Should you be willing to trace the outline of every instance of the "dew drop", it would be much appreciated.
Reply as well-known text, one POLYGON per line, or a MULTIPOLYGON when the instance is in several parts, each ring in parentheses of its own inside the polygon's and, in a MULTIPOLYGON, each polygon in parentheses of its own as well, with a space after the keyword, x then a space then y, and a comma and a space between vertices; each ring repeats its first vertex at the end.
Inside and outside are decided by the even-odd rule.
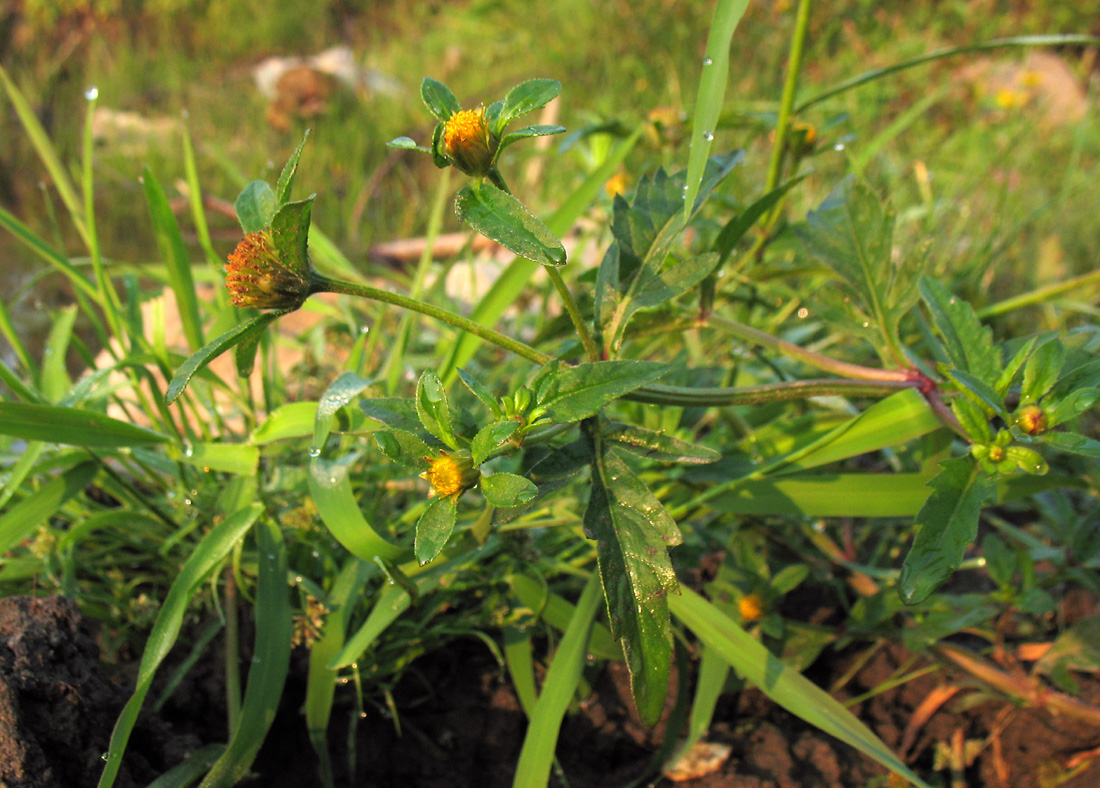
POLYGON ((189 458, 193 456, 193 447, 188 443, 184 445, 183 456, 189 458))
POLYGON ((865 321, 864 321, 862 325, 864 328, 868 328, 869 326, 869 322, 865 321))
POLYGON ((841 151, 845 150, 845 144, 839 142, 834 145, 834 150, 839 151, 841 151))
POLYGON ((98 87, 93 85, 87 88, 84 92, 84 96, 86 100, 92 101, 96 100, 99 95, 98 87))
POLYGON ((708 66, 713 65, 713 60, 710 56, 705 56, 702 61, 703 65, 704 66, 708 66))
POLYGON ((330 477, 329 482, 332 485, 336 485, 337 481, 336 477, 332 476, 334 477, 330 477))
POLYGON ((110 751, 106 751, 101 754, 100 758, 104 761, 108 761, 110 757, 110 751))
POLYGON ((320 456, 321 452, 320 448, 316 446, 310 446, 308 452, 309 456, 314 458, 320 456))
POLYGON ((192 501, 189 497, 184 499, 184 503, 187 507, 188 506, 192 505, 192 501))
POLYGON ((804 307, 798 309, 797 314, 798 318, 804 319, 808 317, 809 313, 808 309, 804 307))
POLYGON ((703 134, 704 141, 711 142, 714 140, 714 133, 710 131, 705 131, 703 134))
POLYGON ((319 551, 315 550, 314 549, 311 553, 312 557, 316 558, 320 556, 319 551))
POLYGON ((358 716, 359 716, 360 719, 364 719, 368 716, 366 711, 360 712, 358 716))
POLYGON ((362 326, 359 330, 360 334, 366 334, 370 331, 369 326, 362 326))
POLYGON ((296 575, 294 579, 294 583, 298 584, 302 583, 304 578, 300 575, 296 575))

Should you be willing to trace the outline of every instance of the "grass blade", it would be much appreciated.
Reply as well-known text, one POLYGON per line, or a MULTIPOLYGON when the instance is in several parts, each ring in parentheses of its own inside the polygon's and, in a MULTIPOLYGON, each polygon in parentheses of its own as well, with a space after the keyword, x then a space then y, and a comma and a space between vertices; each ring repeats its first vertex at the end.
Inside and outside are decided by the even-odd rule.
POLYGON ((685 190, 685 218, 690 214, 700 187, 711 148, 711 144, 723 103, 729 71, 729 53, 733 35, 748 5, 748 0, 719 0, 712 19, 701 74, 692 125, 692 135, 685 190))
POLYGON ((800 674, 786 666, 724 613, 691 589, 683 588, 681 594, 670 596, 669 603, 673 613, 700 638, 707 647, 715 651, 742 676, 757 686, 775 702, 800 718, 859 750, 887 768, 923 788, 928 786, 908 769, 881 740, 840 703, 800 674))
POLYGON ((412 556, 408 548, 393 544, 380 535, 363 515, 351 486, 348 471, 349 465, 356 457, 353 453, 332 462, 320 457, 314 458, 310 465, 309 489, 323 523, 342 545, 362 560, 372 562, 378 557, 397 562, 407 560, 412 556))
POLYGON ((111 418, 101 413, 71 408, 25 403, 0 402, 0 434, 25 439, 81 446, 114 448, 155 444, 170 440, 166 435, 111 418))
POLYGON ((114 783, 130 736, 157 669, 170 650, 179 634, 186 611, 197 590, 217 565, 221 563, 261 514, 262 508, 258 503, 234 514, 214 527, 201 541, 181 568, 159 612, 143 653, 133 695, 122 710, 111 737, 106 766, 97 788, 110 788, 114 783))
POLYGON ((48 482, 7 511, 0 519, 0 556, 31 535, 38 526, 49 518, 67 501, 84 490, 96 475, 99 469, 98 463, 86 462, 78 465, 48 482))
POLYGON ((292 624, 287 575, 287 555, 284 537, 278 524, 265 518, 257 527, 259 574, 254 607, 256 638, 247 687, 238 722, 226 750, 201 783, 201 788, 228 788, 244 778, 260 750, 280 702, 290 663, 292 624))
POLYGON ((598 576, 594 574, 589 579, 547 673, 542 692, 531 716, 513 781, 514 788, 545 788, 549 781, 550 772, 562 720, 581 678, 587 655, 587 643, 601 597, 601 586, 598 576))

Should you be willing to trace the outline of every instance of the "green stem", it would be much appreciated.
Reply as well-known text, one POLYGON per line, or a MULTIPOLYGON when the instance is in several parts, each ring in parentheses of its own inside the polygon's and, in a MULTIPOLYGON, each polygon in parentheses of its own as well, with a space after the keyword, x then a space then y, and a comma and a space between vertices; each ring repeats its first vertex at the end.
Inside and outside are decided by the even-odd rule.
POLYGON ((805 349, 793 343, 778 338, 757 329, 717 314, 710 314, 702 324, 721 328, 743 340, 771 349, 823 371, 861 380, 887 382, 891 381, 914 382, 914 377, 909 371, 880 369, 837 360, 805 349))
POLYGON ((565 308, 571 319, 588 356, 591 361, 597 361, 601 358, 600 351, 591 334, 577 304, 558 270, 550 266, 543 266, 562 299, 565 308))
MULTIPOLYGON (((590 360, 595 361, 600 360, 600 351, 593 338, 581 314, 576 302, 558 270, 552 266, 543 266, 558 293, 590 360)), ((511 192, 499 171, 494 167, 490 172, 488 177, 492 184, 511 196, 511 192)))
POLYGON ((775 402, 822 396, 884 396, 916 385, 916 381, 873 381, 846 379, 808 379, 739 387, 696 388, 650 385, 638 389, 624 396, 623 399, 651 404, 697 407, 723 406, 775 402))
POLYGON ((1100 283, 1100 269, 1062 282, 1039 288, 1028 293, 1008 298, 988 306, 978 311, 978 318, 984 318, 991 317, 1024 307, 1042 303, 1060 295, 1089 286, 1100 283))
POLYGON ((780 104, 776 127, 776 136, 770 158, 765 189, 765 193, 775 190, 779 182, 781 166, 787 143, 787 133, 799 77, 803 52, 807 33, 812 0, 800 0, 795 25, 787 67, 787 73, 780 104))
POLYGON ((314 272, 312 276, 311 292, 330 292, 361 297, 405 308, 442 321, 454 327, 467 332, 538 364, 548 363, 553 358, 519 341, 455 313, 409 297, 363 284, 335 280, 314 272))

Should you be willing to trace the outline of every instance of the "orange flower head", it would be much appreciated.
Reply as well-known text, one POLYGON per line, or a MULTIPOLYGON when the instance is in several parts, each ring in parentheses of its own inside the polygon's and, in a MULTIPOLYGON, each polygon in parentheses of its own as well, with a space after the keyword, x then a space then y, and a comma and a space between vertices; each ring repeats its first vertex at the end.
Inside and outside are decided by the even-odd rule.
POLYGON ((471 176, 482 177, 489 174, 500 141, 490 134, 484 106, 474 110, 463 110, 453 113, 445 123, 442 138, 442 151, 458 169, 471 176))
POLYGON ((264 309, 297 308, 303 303, 310 293, 309 277, 286 265, 280 258, 267 232, 254 232, 246 235, 233 252, 229 255, 224 269, 226 273, 226 285, 235 306, 264 309))
POLYGON ((469 457, 463 452, 457 452, 453 455, 445 453, 429 460, 429 469, 420 475, 428 481, 431 487, 428 497, 456 497, 476 484, 480 476, 479 470, 473 467, 469 457))
POLYGON ((737 603, 738 611, 743 621, 750 623, 757 621, 761 618, 764 612, 764 600, 757 594, 754 593, 743 596, 737 603))

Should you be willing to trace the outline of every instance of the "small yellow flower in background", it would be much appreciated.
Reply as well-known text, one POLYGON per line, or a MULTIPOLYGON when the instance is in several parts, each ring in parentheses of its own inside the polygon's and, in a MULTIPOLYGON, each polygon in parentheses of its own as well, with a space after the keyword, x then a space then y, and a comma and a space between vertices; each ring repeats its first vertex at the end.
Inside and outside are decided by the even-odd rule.
POLYGON ((1018 90, 1011 88, 1001 88, 996 93, 994 98, 997 106, 1003 109, 1011 109, 1021 107, 1026 105, 1031 97, 1027 90, 1018 90))
POLYGON ((484 107, 473 110, 463 110, 453 113, 445 124, 442 137, 442 151, 460 170, 469 175, 477 177, 486 176, 490 171, 499 142, 490 134, 484 107))
POLYGON ((631 180, 630 176, 625 172, 620 171, 606 181, 604 188, 609 197, 614 197, 620 194, 624 194, 630 186, 631 180))
POLYGON ((739 614, 744 622, 751 623, 757 621, 761 618, 764 612, 764 602, 760 595, 754 593, 743 596, 739 599, 737 605, 739 614))
POLYGON ((282 263, 267 232, 248 233, 228 257, 225 267, 227 288, 235 306, 265 309, 298 308, 310 294, 310 277, 282 263))
POLYGON ((469 457, 462 452, 457 452, 453 455, 445 454, 429 460, 429 469, 419 475, 428 481, 431 487, 428 497, 456 497, 466 490, 474 486, 480 477, 480 473, 472 464, 469 457))
POLYGON ((1017 416, 1017 424, 1023 431, 1029 435, 1035 435, 1046 430, 1047 426, 1047 417, 1041 408, 1033 404, 1022 409, 1017 416))

